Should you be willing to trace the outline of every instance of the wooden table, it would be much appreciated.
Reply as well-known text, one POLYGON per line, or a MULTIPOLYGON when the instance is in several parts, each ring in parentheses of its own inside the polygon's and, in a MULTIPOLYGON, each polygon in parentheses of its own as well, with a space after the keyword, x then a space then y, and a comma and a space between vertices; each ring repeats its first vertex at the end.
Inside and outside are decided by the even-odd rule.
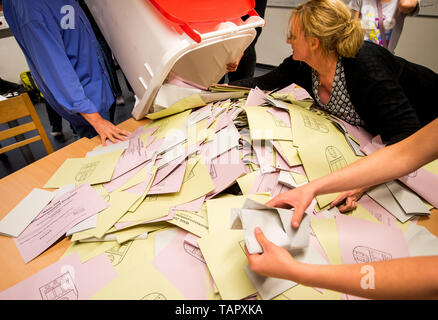
MULTIPOLYGON (((83 157, 96 146, 100 144, 99 136, 92 139, 83 138, 17 171, 0 180, 0 219, 7 215, 17 204, 35 188, 42 188, 48 180, 56 171, 67 158, 78 158, 83 157)), ((13 238, 0 235, 0 292, 27 278, 37 272, 59 260, 71 243, 67 237, 58 242, 35 259, 25 264, 14 242, 13 238)), ((131 118, 117 126, 131 132, 140 126, 147 124, 150 120, 145 119, 138 121, 131 118)))
MULTIPOLYGON (((83 138, 19 170, 0 180, 0 220, 11 210, 28 194, 35 188, 42 188, 47 181, 67 158, 74 158, 83 157, 90 151, 100 143, 99 137, 91 139, 83 138)), ((14 285, 59 260, 71 243, 68 238, 63 238, 35 259, 25 264, 12 238, 4 236, 0 236, 0 292, 14 285)), ((425 226, 433 233, 438 236, 438 210, 433 209, 431 215, 425 218, 420 218, 419 224, 425 226)), ((137 121, 132 118, 118 125, 121 128, 131 132, 140 126, 147 124, 150 120, 145 119, 137 121)))

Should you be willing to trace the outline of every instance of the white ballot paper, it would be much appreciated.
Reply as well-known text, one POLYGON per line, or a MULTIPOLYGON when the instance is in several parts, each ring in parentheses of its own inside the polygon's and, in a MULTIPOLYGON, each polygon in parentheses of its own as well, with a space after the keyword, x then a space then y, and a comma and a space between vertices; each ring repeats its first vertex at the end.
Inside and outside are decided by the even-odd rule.
POLYGON ((247 199, 241 209, 232 209, 231 214, 231 229, 243 229, 245 236, 245 244, 250 254, 258 253, 262 253, 263 251, 254 234, 254 229, 259 226, 265 235, 270 241, 287 250, 300 249, 307 247, 309 243, 309 233, 310 231, 309 216, 305 214, 298 229, 293 229, 291 225, 291 221, 294 211, 292 210, 270 207, 250 199, 247 199))
POLYGON ((9 236, 16 237, 22 233, 23 231, 41 211, 53 198, 55 195, 55 193, 41 189, 35 188, 13 209, 9 213, 9 214, 0 221, 0 234, 9 236))
POLYGON ((98 214, 96 214, 84 220, 77 224, 69 230, 66 232, 66 236, 69 236, 75 233, 91 229, 96 227, 97 225, 98 218, 98 214))
POLYGON ((428 215, 431 213, 424 204, 420 197, 419 198, 416 194, 405 187, 398 181, 391 181, 386 183, 386 185, 393 195, 406 214, 423 215, 428 215))
MULTIPOLYGON (((297 285, 298 283, 288 280, 277 278, 267 277, 257 274, 250 269, 248 264, 244 269, 248 277, 262 298, 264 300, 268 300, 273 298, 284 292, 289 289, 297 285)), ((318 251, 315 245, 311 241, 306 248, 294 250, 290 251, 294 258, 298 261, 305 263, 319 265, 326 265, 327 263, 318 251)))
POLYGON ((417 224, 412 223, 407 229, 404 234, 404 236, 407 242, 410 256, 431 256, 438 255, 438 238, 423 226, 415 225, 417 224))
POLYGON ((404 223, 415 216, 413 214, 407 214, 399 203, 394 197, 390 190, 386 184, 381 184, 371 189, 366 192, 372 199, 378 203, 395 217, 401 222, 404 223))

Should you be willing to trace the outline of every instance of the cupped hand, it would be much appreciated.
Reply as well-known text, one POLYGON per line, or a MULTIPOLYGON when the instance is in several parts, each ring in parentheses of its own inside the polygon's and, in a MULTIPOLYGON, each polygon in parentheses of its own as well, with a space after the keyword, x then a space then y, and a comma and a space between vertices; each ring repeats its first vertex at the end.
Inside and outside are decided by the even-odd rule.
POLYGON ((367 188, 360 188, 351 190, 342 193, 330 204, 330 208, 331 207, 337 206, 344 202, 346 203, 338 207, 339 211, 342 212, 347 212, 357 208, 357 202, 367 190, 367 188))
POLYGON ((290 271, 298 262, 290 254, 287 250, 276 245, 267 239, 260 228, 255 228, 255 237, 263 249, 263 253, 259 254, 251 254, 250 255, 245 245, 245 252, 247 256, 251 270, 261 275, 266 276, 287 279, 290 277, 290 271))
POLYGON ((227 72, 235 72, 237 70, 238 66, 238 62, 231 62, 233 63, 229 63, 225 66, 227 67, 227 72))

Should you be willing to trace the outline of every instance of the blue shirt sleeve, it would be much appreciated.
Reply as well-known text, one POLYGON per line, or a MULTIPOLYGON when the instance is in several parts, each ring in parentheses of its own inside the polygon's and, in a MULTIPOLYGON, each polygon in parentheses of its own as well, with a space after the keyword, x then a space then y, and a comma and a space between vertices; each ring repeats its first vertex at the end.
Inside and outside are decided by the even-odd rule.
POLYGON ((67 55, 61 34, 50 30, 48 26, 42 21, 31 21, 22 26, 23 31, 22 35, 27 46, 28 54, 31 58, 32 62, 45 85, 50 91, 51 96, 55 99, 58 104, 71 114, 76 113, 93 113, 98 112, 98 109, 91 100, 87 98, 79 78, 72 65, 67 55))

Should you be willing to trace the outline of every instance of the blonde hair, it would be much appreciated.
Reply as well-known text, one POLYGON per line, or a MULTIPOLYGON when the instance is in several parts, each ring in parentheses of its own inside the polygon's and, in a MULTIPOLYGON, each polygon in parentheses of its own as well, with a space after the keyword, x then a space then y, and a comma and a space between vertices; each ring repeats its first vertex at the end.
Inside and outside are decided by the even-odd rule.
POLYGON ((313 37, 317 38, 323 51, 327 53, 331 51, 336 51, 341 57, 351 57, 355 56, 363 44, 364 39, 363 30, 359 19, 353 19, 351 11, 342 0, 311 0, 302 3, 296 8, 292 10, 289 20, 289 27, 290 29, 293 17, 297 18, 306 37, 313 37))

